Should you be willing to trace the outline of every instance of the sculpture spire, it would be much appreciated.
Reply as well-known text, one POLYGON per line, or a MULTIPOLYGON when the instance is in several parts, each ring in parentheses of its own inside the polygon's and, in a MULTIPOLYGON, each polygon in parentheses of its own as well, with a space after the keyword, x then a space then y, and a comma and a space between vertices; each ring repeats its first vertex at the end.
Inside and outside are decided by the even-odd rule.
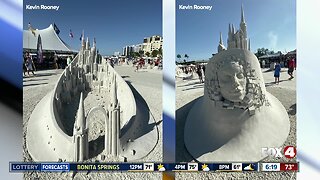
POLYGON ((80 98, 79 107, 78 109, 76 123, 76 128, 80 129, 80 131, 86 129, 85 113, 84 106, 83 98, 83 94, 81 91, 80 98))
POLYGON ((86 44, 86 50, 89 50, 90 48, 90 44, 89 37, 87 37, 86 44))
POLYGON ((240 29, 238 30, 236 30, 234 24, 229 25, 229 32, 227 41, 227 45, 228 49, 232 48, 249 49, 248 47, 249 45, 247 35, 247 29, 245 21, 243 3, 241 6, 241 16, 240 29))
POLYGON ((222 34, 220 31, 220 39, 219 44, 223 45, 222 34))
POLYGON ((111 98, 111 102, 109 108, 109 120, 110 118, 109 131, 109 141, 111 145, 109 151, 110 154, 114 156, 118 156, 119 152, 119 146, 120 122, 120 108, 119 104, 117 100, 116 78, 116 77, 117 76, 113 75, 112 83, 110 92, 111 98))
POLYGON ((96 47, 96 39, 94 37, 93 43, 93 47, 96 47))
POLYGON ((232 25, 232 34, 236 33, 235 32, 235 28, 233 24, 232 25))
POLYGON ((81 91, 80 98, 79 107, 77 113, 76 121, 74 127, 73 137, 74 149, 74 158, 73 160, 77 162, 81 162, 87 159, 88 159, 89 151, 88 134, 88 130, 86 124, 86 120, 84 106, 83 98, 83 94, 81 91))
POLYGON ((84 31, 83 29, 81 38, 82 44, 82 50, 85 50, 85 44, 84 35, 84 31))
POLYGON ((248 48, 249 52, 251 49, 250 39, 249 37, 248 48))
POLYGON ((244 12, 243 7, 243 3, 241 6, 241 23, 245 23, 244 12))
POLYGON ((222 35, 221 31, 220 33, 220 39, 218 47, 218 53, 226 49, 223 44, 222 35))
POLYGON ((111 98, 111 102, 114 108, 115 106, 116 108, 117 102, 117 92, 116 81, 116 77, 114 74, 112 84, 111 94, 112 96, 111 98))

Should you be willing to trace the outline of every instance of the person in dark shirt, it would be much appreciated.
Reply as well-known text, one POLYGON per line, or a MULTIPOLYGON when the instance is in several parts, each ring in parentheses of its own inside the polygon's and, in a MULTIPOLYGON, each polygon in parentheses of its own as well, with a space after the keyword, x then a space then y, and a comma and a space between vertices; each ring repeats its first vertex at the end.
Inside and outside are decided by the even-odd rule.
POLYGON ((288 62, 288 73, 290 76, 289 80, 290 80, 294 78, 293 75, 293 71, 295 70, 296 66, 295 67, 295 62, 294 58, 291 58, 288 62))

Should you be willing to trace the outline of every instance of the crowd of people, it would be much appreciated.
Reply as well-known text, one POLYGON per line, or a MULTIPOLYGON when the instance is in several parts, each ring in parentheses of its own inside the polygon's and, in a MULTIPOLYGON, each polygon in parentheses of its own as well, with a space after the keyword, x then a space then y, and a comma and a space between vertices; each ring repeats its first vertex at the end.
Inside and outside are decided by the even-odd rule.
POLYGON ((23 64, 22 62, 23 70, 23 75, 26 76, 26 72, 29 77, 30 75, 30 71, 34 77, 36 75, 35 72, 35 71, 39 70, 50 69, 65 69, 71 62, 73 58, 73 56, 71 55, 63 56, 59 57, 56 53, 52 56, 50 56, 44 57, 42 61, 39 61, 37 57, 37 55, 32 55, 28 52, 26 52, 23 56, 23 64))
POLYGON ((204 83, 204 78, 206 66, 202 64, 203 65, 197 64, 199 65, 195 65, 191 64, 192 65, 187 65, 180 67, 179 68, 180 71, 187 75, 191 75, 192 77, 193 73, 196 73, 200 82, 200 83, 204 83))
MULTIPOLYGON (((177 75, 181 77, 181 73, 183 73, 186 75, 192 75, 189 77, 192 77, 193 73, 196 73, 199 79, 200 84, 201 83, 204 83, 204 78, 206 65, 196 65, 190 64, 192 65, 179 65, 177 70, 177 75)), ((296 61, 294 57, 289 57, 287 61, 285 62, 287 69, 288 67, 287 73, 289 76, 288 80, 292 80, 294 77, 294 70, 296 70, 296 61)), ((283 63, 281 64, 277 61, 274 66, 274 76, 275 80, 274 82, 275 84, 279 84, 280 83, 280 79, 281 71, 283 67, 283 63)))
POLYGON ((151 67, 157 66, 158 68, 162 68, 162 59, 159 58, 155 59, 147 59, 141 58, 137 58, 132 60, 132 64, 135 68, 135 71, 138 72, 138 70, 144 68, 142 67, 146 66, 146 64, 151 67))
POLYGON ((140 68, 141 69, 146 66, 153 67, 157 66, 159 70, 160 69, 162 68, 162 59, 160 58, 153 59, 141 58, 132 58, 114 57, 110 57, 106 58, 106 60, 113 68, 116 65, 133 65, 131 66, 136 68, 135 69, 134 71, 138 72, 140 68))

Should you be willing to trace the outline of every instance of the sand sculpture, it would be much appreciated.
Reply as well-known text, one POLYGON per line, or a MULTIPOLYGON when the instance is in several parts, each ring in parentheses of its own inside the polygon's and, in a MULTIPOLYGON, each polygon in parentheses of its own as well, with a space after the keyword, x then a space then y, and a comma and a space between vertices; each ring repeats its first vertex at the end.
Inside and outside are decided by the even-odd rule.
POLYGON ((82 38, 82 47, 78 54, 60 77, 53 91, 45 96, 36 106, 29 119, 27 126, 26 143, 28 152, 34 161, 70 161, 81 162, 93 159, 93 161, 130 161, 143 158, 150 153, 157 143, 158 139, 158 133, 156 128, 145 131, 141 122, 145 116, 141 112, 142 107, 138 106, 133 93, 128 85, 124 80, 97 52, 95 40, 91 49, 89 39, 85 42, 83 33, 82 38), (95 129, 90 129, 89 124, 97 119, 96 114, 100 112, 99 118, 105 119, 99 126, 103 126, 99 132, 95 132, 99 138, 89 141, 91 131, 95 129), (87 98, 92 98, 85 105, 84 101, 87 98), (97 141, 102 137, 104 141, 97 141), (86 106, 90 106, 89 110, 86 106))
MULTIPOLYGON (((254 54, 248 50, 249 46, 247 41, 246 32, 241 31, 244 36, 231 41, 232 37, 228 38, 229 48, 225 50, 221 40, 218 47, 219 53, 214 56, 207 64, 205 78, 204 96, 197 100, 189 112, 186 122, 184 132, 184 140, 187 149, 192 156, 199 161, 215 161, 230 162, 258 161, 265 158, 260 151, 264 147, 280 147, 287 138, 290 128, 290 124, 288 115, 285 109, 278 99, 266 91, 262 74, 258 60, 254 54)), ((243 24, 244 20, 244 14, 242 9, 241 23, 240 28, 247 27, 243 24)))

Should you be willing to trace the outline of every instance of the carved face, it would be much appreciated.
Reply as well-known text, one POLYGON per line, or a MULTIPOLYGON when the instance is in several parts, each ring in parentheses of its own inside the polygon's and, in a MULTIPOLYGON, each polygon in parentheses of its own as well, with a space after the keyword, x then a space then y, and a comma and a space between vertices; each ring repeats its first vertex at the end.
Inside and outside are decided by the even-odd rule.
POLYGON ((238 62, 233 61, 222 65, 218 72, 218 79, 220 88, 220 92, 224 98, 230 101, 235 102, 241 102, 245 96, 246 94, 246 78, 244 73, 243 68, 238 62))

